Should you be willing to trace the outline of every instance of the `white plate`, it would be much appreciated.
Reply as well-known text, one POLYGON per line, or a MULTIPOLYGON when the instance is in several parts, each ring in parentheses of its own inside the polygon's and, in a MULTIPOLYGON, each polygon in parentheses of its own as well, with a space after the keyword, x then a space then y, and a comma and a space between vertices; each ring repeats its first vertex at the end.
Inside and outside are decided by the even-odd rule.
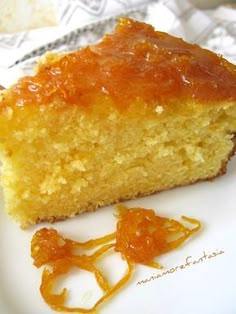
MULTIPOLYGON (((153 314, 157 313, 164 314, 236 314, 236 251, 235 247, 236 233, 236 157, 230 162, 227 174, 211 182, 199 183, 191 186, 180 188, 125 203, 129 206, 141 206, 154 209, 161 215, 177 218, 184 215, 200 219, 203 224, 202 231, 191 239, 180 248, 159 258, 158 261, 165 266, 165 270, 156 270, 142 266, 137 266, 133 277, 126 287, 100 309, 100 314, 118 314, 122 313, 153 314), (187 256, 189 260, 199 262, 183 268, 176 267, 185 264, 187 256), (168 270, 170 272, 166 274, 162 273, 168 270), (214 257, 208 258, 213 253, 214 257)), ((30 241, 35 230, 48 224, 43 224, 23 232, 14 222, 10 220, 1 208, 0 216, 0 314, 49 314, 56 313, 47 306, 42 299, 39 290, 42 269, 36 269, 32 264, 32 260, 30 256, 30 241)), ((66 237, 83 241, 87 239, 101 236, 114 230, 116 220, 113 214, 113 207, 106 207, 94 213, 84 214, 73 219, 52 225, 66 237)), ((92 302, 98 295, 96 291, 92 276, 82 272, 80 276, 74 271, 66 282, 71 289, 71 303, 85 306, 92 302)), ((106 272, 113 281, 125 268, 118 255, 112 255, 105 265, 107 268, 106 272)))

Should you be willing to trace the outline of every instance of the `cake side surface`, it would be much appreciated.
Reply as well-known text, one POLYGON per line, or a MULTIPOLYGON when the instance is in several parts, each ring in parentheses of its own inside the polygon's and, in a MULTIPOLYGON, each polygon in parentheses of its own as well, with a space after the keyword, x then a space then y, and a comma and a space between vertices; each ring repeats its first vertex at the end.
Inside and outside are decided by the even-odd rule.
POLYGON ((120 22, 114 35, 106 35, 101 43, 66 55, 49 54, 41 60, 35 76, 24 78, 0 95, 0 158, 3 163, 1 181, 4 191, 6 210, 23 228, 41 221, 50 221, 73 216, 84 211, 92 210, 105 205, 212 178, 225 172, 227 163, 235 148, 234 141, 236 130, 236 67, 217 55, 164 33, 156 32, 149 25, 126 19, 120 22))
POLYGON ((134 104, 131 110, 125 115, 110 104, 111 99, 97 99, 98 103, 89 113, 77 106, 69 107, 63 106, 55 111, 55 107, 46 106, 20 109, 14 111, 14 118, 10 118, 6 132, 8 137, 5 143, 1 145, 3 168, 2 185, 3 183, 7 212, 24 227, 39 221, 49 221, 63 217, 73 216, 78 213, 120 201, 195 182, 217 176, 226 163, 234 147, 233 140, 235 129, 236 103, 226 103, 219 105, 206 106, 191 102, 178 105, 176 111, 169 107, 162 111, 160 105, 156 105, 156 110, 144 109, 143 104, 134 104))

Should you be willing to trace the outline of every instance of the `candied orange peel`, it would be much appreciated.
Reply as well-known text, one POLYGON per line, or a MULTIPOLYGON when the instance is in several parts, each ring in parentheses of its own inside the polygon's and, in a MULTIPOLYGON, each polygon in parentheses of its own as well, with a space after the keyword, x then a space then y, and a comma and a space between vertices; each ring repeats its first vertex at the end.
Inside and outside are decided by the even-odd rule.
POLYGON ((172 250, 178 247, 194 233, 200 230, 201 224, 198 220, 182 216, 181 218, 190 224, 197 225, 191 229, 173 219, 157 216, 153 209, 135 208, 128 208, 122 205, 117 206, 118 213, 117 217, 118 219, 116 232, 106 235, 102 237, 84 242, 78 242, 63 237, 54 229, 43 228, 37 231, 34 235, 31 242, 31 255, 34 260, 34 266, 39 267, 46 265, 50 265, 51 269, 45 268, 42 275, 42 280, 40 288, 41 295, 47 304, 53 309, 57 311, 87 313, 94 313, 103 302, 114 295, 118 290, 126 284, 131 277, 133 272, 135 263, 143 264, 155 268, 162 268, 162 266, 154 260, 155 257, 172 250), (52 294, 52 288, 57 277, 67 273, 72 267, 76 267, 90 272, 94 274, 97 283, 103 292, 103 296, 89 309, 65 306, 68 291, 64 288, 60 294, 52 294), (111 249, 121 253, 122 257, 127 263, 127 270, 124 275, 115 285, 111 286, 103 274, 96 266, 97 260, 102 258, 104 253, 111 249), (86 250, 97 248, 93 253, 89 254, 82 253, 78 255, 78 250, 86 250))
POLYGON ((176 220, 155 215, 155 211, 151 209, 135 208, 128 209, 124 206, 118 206, 119 211, 116 235, 116 244, 115 249, 120 252, 125 257, 136 263, 146 264, 150 266, 153 258, 174 249, 182 244, 190 235, 199 230, 201 225, 198 220, 182 216, 182 219, 192 224, 196 224, 196 227, 192 229, 186 227, 176 220))

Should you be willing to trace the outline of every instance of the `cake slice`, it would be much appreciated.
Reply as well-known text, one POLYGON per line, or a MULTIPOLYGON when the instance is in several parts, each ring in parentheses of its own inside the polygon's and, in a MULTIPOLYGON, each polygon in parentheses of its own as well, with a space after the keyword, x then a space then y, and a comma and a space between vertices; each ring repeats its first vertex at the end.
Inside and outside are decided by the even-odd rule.
POLYGON ((164 33, 154 31, 153 26, 127 19, 121 19, 113 35, 105 35, 100 43, 66 55, 48 54, 39 62, 36 75, 22 78, 14 85, 1 93, 0 110, 0 147, 2 166, 2 183, 5 201, 5 209, 23 228, 41 221, 51 222, 68 217, 106 205, 203 180, 208 180, 225 173, 227 163, 234 151, 234 135, 236 131, 236 67, 221 57, 211 52, 164 33))

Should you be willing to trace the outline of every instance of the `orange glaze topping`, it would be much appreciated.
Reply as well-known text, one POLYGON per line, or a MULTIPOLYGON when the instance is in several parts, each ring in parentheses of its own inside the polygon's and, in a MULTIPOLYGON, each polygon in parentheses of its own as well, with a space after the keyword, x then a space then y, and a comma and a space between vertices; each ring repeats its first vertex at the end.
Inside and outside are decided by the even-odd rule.
POLYGON ((157 216, 153 210, 141 208, 133 208, 129 209, 124 206, 118 206, 118 220, 116 232, 112 233, 100 238, 81 243, 62 237, 56 230, 44 228, 37 231, 32 238, 31 247, 31 255, 34 260, 34 265, 38 267, 49 264, 52 270, 45 268, 42 276, 42 280, 40 290, 45 302, 57 311, 92 313, 107 299, 113 295, 122 287, 126 284, 132 275, 135 263, 141 263, 156 268, 162 268, 161 265, 153 261, 154 257, 176 248, 182 244, 191 235, 199 230, 201 225, 198 220, 185 217, 181 217, 191 224, 196 225, 192 230, 175 220, 157 216), (55 279, 60 275, 65 274, 74 266, 86 270, 93 273, 100 288, 103 290, 104 294, 90 309, 78 308, 73 308, 65 306, 67 291, 65 288, 60 294, 53 294, 52 289, 55 279), (97 260, 102 258, 103 254, 112 248, 121 253, 123 258, 127 261, 128 268, 126 273, 114 286, 110 286, 109 282, 100 270, 95 265, 97 260), (87 250, 98 247, 93 254, 88 255, 84 253, 78 254, 76 250, 87 250))
POLYGON ((156 32, 152 26, 126 18, 120 20, 114 34, 105 36, 99 44, 85 48, 69 54, 52 64, 41 68, 36 75, 23 78, 12 88, 13 96, 13 102, 20 106, 32 104, 48 104, 54 100, 59 99, 67 104, 79 104, 83 106, 88 106, 96 96, 102 94, 110 97, 118 107, 125 108, 129 103, 138 98, 148 102, 160 102, 164 105, 173 99, 180 98, 192 98, 205 101, 212 100, 236 100, 236 67, 215 54, 196 45, 188 44, 182 40, 161 32, 156 32))

